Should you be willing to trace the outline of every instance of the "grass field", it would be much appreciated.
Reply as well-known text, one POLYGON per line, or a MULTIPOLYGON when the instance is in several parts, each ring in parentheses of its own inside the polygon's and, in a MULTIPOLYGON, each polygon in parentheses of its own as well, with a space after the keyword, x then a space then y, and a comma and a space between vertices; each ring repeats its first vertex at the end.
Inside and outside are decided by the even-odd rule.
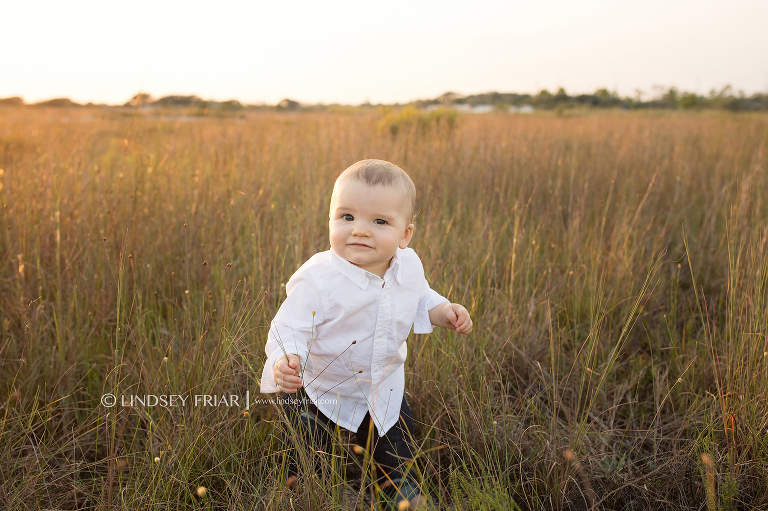
POLYGON ((220 117, 176 117, 122 109, 0 108, 0 461, 0 501, 9 509, 370 509, 373 488, 367 455, 352 454, 344 436, 318 477, 306 476, 294 491, 285 490, 276 433, 283 425, 272 405, 197 407, 101 406, 101 395, 213 394, 258 397, 267 326, 285 295, 284 282, 311 254, 328 249, 327 214, 333 179, 350 164, 365 157, 392 160, 410 173, 420 194, 413 248, 420 254, 432 287, 471 310, 476 330, 466 338, 445 330, 410 337, 405 383, 420 438, 416 466, 426 493, 438 509, 658 509, 768 509, 768 116, 718 113, 590 113, 557 116, 420 114, 416 112, 252 113, 220 117))

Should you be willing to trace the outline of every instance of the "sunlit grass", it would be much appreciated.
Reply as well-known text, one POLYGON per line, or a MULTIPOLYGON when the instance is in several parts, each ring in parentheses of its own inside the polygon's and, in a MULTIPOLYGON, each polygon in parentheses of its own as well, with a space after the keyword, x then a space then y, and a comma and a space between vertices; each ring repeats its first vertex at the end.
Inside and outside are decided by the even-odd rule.
POLYGON ((766 175, 768 117, 756 115, 598 114, 568 117, 511 115, 398 117, 396 112, 276 114, 256 113, 241 117, 159 118, 126 110, 0 109, 0 500, 10 509, 74 509, 114 505, 130 508, 367 509, 376 493, 366 452, 352 453, 343 434, 317 476, 306 475, 294 490, 285 489, 284 461, 277 437, 282 418, 270 405, 243 407, 102 407, 102 394, 257 395, 268 325, 284 297, 287 278, 313 253, 327 249, 327 213, 333 179, 350 164, 365 157, 391 160, 410 172, 420 195, 414 242, 434 289, 471 310, 476 328, 468 338, 445 331, 411 338, 405 387, 417 421, 417 472, 427 495, 440 509, 588 509, 643 509, 662 504, 681 509, 758 509, 768 507, 768 340, 768 219, 766 175))

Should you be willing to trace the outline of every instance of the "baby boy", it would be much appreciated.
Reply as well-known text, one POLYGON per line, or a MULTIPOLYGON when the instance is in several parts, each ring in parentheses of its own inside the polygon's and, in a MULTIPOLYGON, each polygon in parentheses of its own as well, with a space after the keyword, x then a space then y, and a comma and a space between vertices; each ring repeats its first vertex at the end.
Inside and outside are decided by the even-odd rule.
MULTIPOLYGON (((414 507, 420 499, 419 489, 407 472, 407 466, 413 457, 413 417, 404 393, 404 364, 407 353, 406 339, 412 327, 415 333, 430 333, 435 325, 445 327, 466 335, 472 331, 472 320, 464 306, 450 302, 428 286, 420 258, 408 245, 414 233, 415 186, 409 176, 395 164, 379 160, 363 160, 347 168, 336 180, 331 198, 329 228, 331 249, 314 255, 295 272, 286 285, 287 296, 272 322, 265 350, 268 357, 262 374, 261 393, 282 392, 284 398, 298 392, 298 399, 284 399, 286 414, 297 432, 316 450, 325 451, 336 425, 356 433, 357 440, 372 452, 383 496, 395 507, 407 499, 414 507)), ((294 449, 289 448, 289 481, 295 481, 297 466, 294 449)))

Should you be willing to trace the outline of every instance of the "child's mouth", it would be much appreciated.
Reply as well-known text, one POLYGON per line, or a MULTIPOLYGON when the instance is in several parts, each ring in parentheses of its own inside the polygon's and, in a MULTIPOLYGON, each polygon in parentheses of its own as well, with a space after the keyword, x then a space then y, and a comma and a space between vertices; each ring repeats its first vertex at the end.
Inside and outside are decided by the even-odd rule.
POLYGON ((354 243, 353 244, 349 244, 348 246, 356 248, 373 248, 367 245, 354 243))

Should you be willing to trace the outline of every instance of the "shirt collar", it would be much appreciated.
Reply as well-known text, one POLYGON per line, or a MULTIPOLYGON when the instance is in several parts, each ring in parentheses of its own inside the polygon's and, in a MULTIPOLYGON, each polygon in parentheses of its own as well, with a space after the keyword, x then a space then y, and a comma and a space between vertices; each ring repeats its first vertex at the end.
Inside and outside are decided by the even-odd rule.
MULTIPOLYGON (((371 276, 377 276, 355 265, 338 255, 330 248, 331 257, 330 260, 331 266, 357 285, 363 290, 367 288, 371 276)), ((389 274, 394 276, 395 280, 399 283, 401 282, 401 274, 400 253, 402 249, 398 248, 385 275, 389 274)))

